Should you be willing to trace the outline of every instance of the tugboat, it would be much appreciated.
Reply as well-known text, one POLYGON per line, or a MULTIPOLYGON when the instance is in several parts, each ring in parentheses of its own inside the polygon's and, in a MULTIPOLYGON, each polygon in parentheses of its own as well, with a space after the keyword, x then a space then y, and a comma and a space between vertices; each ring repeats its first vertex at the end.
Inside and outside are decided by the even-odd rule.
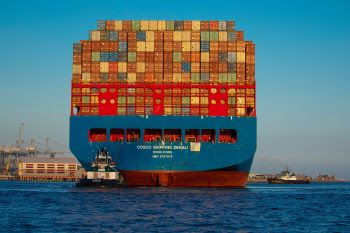
POLYGON ((80 180, 76 185, 78 187, 120 187, 124 185, 124 180, 121 174, 115 169, 116 165, 112 160, 112 158, 106 148, 100 148, 95 156, 95 160, 91 164, 92 171, 87 171, 86 177, 80 180))
POLYGON ((274 177, 267 178, 268 183, 271 184, 309 184, 310 182, 309 180, 305 179, 301 179, 297 177, 294 173, 289 171, 288 167, 287 165, 286 169, 282 170, 282 172, 278 175, 274 177))

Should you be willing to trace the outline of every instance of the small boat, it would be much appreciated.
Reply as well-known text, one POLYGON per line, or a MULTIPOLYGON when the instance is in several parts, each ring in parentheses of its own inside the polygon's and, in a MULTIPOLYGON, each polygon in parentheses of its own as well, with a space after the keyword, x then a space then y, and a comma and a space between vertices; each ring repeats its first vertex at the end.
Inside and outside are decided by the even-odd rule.
POLYGON ((302 179, 298 177, 292 172, 289 171, 288 166, 287 167, 287 168, 283 170, 282 171, 280 174, 274 177, 267 178, 268 183, 273 184, 308 184, 311 182, 307 179, 302 179))

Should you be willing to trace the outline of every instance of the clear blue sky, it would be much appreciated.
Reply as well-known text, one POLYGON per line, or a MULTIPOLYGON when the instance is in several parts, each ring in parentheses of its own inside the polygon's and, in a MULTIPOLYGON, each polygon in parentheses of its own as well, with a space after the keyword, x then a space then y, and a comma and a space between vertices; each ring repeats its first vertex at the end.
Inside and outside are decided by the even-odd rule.
POLYGON ((297 171, 312 175, 319 173, 334 173, 340 177, 350 179, 350 126, 349 122, 350 52, 350 1, 279 1, 149 1, 89 1, 85 0, 63 1, 31 1, 9 0, 0 2, 0 26, 1 30, 0 43, 0 144, 14 143, 20 122, 25 122, 25 138, 33 137, 42 140, 49 137, 68 145, 70 88, 72 53, 72 43, 88 38, 88 30, 96 28, 96 20, 101 19, 231 19, 236 20, 236 28, 245 31, 246 38, 256 43, 256 64, 258 123, 258 148, 252 171, 278 171, 285 163, 297 171))

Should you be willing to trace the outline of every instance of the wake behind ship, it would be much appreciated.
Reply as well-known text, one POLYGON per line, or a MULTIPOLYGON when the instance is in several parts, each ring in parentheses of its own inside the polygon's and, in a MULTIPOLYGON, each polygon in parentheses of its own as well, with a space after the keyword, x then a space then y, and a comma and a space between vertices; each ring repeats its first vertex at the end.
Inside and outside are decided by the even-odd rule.
POLYGON ((207 187, 240 187, 245 186, 256 148, 255 49, 255 45, 250 41, 244 41, 243 31, 236 31, 234 21, 178 21, 108 20, 98 22, 97 30, 90 31, 90 40, 82 40, 73 46, 73 69, 70 124, 70 149, 87 171, 91 170, 96 153, 102 149, 106 151, 115 163, 115 167, 121 174, 127 186, 207 187))

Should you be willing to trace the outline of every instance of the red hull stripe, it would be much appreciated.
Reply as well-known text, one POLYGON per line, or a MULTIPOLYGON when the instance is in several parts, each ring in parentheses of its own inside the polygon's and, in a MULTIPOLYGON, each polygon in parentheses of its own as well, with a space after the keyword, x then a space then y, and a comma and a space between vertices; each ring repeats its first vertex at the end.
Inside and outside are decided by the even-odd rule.
POLYGON ((202 171, 194 172, 188 171, 190 172, 158 171, 120 171, 126 180, 126 185, 128 186, 165 187, 243 187, 246 185, 248 174, 247 172, 227 171, 202 171))

